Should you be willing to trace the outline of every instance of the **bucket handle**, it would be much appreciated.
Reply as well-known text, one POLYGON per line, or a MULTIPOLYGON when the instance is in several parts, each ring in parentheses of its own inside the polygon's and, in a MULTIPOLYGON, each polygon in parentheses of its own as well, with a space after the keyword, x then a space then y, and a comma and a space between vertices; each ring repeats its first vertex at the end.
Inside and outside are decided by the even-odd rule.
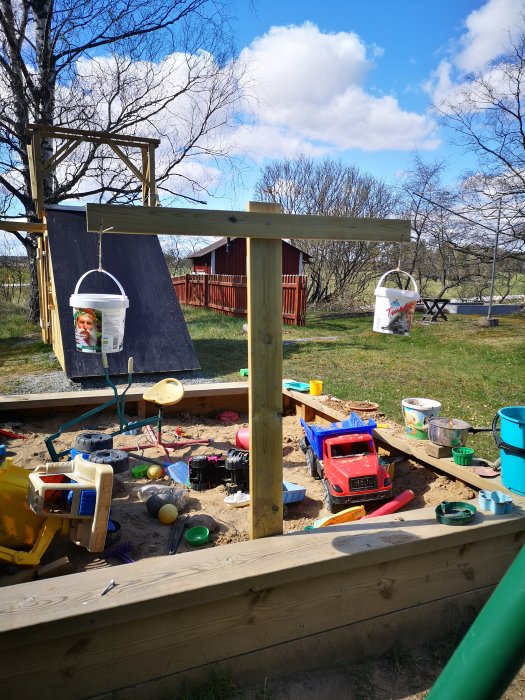
POLYGON ((376 290, 380 287, 383 281, 389 274, 394 273, 401 273, 407 275, 411 281, 414 286, 414 291, 418 294, 418 287, 416 282, 414 278, 409 273, 399 269, 392 269, 383 274, 379 280, 376 286, 376 290))
POLYGON ((86 272, 81 276, 77 282, 74 292, 74 294, 77 294, 81 283, 87 276, 93 272, 98 272, 103 273, 109 276, 116 284, 119 288, 122 296, 126 296, 125 292, 123 288, 117 279, 110 273, 105 270, 101 269, 93 269, 86 272))
POLYGON ((497 412, 492 423, 492 431, 495 442, 498 449, 502 449, 511 454, 519 456, 525 456, 525 449, 510 445, 504 442, 498 434, 497 430, 497 426, 499 415, 497 412))

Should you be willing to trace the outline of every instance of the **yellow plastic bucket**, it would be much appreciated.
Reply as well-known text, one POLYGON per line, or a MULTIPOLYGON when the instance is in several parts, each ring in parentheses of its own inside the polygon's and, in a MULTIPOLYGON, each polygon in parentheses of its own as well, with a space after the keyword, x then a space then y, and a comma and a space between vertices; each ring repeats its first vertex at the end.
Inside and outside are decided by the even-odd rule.
POLYGON ((322 395, 323 389, 323 382, 319 380, 310 380, 309 385, 310 383, 310 395, 312 395, 317 396, 322 395))

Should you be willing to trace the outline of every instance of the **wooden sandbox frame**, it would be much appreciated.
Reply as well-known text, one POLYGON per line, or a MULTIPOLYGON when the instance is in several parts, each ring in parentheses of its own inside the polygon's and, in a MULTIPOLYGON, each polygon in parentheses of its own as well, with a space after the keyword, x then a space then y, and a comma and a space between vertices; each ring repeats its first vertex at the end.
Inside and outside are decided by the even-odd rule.
MULTIPOLYGON (((451 527, 437 523, 432 507, 317 531, 279 535, 179 555, 159 557, 117 567, 0 588, 0 652, 3 664, 2 687, 6 698, 20 694, 42 698, 175 698, 182 682, 203 680, 213 671, 229 669, 238 682, 262 682, 266 676, 303 671, 340 662, 348 664, 384 654, 396 644, 407 648, 459 631, 474 618, 519 551, 525 536, 524 500, 514 497, 514 511, 502 516, 479 513, 468 526, 451 527), (117 584, 105 597, 100 595, 112 575, 117 584)), ((29 420, 38 415, 84 409, 104 402, 108 390, 6 398, 0 406, 0 420, 29 420)), ((188 385, 184 399, 173 410, 207 415, 224 409, 248 411, 248 385, 240 383, 188 385)), ((342 416, 311 397, 283 389, 283 412, 297 412, 308 420, 333 421, 342 416)), ((127 392, 127 408, 143 416, 149 409, 138 388, 127 392)), ((376 430, 375 439, 424 459, 402 440, 391 440, 386 430, 376 430)), ((426 463, 454 476, 447 461, 425 458, 426 463)))

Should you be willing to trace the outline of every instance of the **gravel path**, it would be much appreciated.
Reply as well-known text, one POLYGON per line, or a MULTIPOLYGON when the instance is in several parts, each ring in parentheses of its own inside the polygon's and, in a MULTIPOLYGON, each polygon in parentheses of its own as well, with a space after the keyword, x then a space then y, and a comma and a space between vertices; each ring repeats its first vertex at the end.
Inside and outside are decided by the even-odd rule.
MULTIPOLYGON (((39 374, 28 375, 19 378, 16 384, 16 390, 10 393, 17 394, 56 393, 108 388, 104 376, 75 380, 68 379, 65 373, 61 370, 39 374)), ((160 374, 143 374, 133 376, 132 387, 145 387, 150 386, 167 377, 174 376, 168 372, 160 374)), ((185 384, 201 383, 212 383, 217 381, 199 372, 188 372, 184 373, 176 373, 176 377, 185 384)), ((112 380, 118 388, 126 387, 128 380, 127 374, 116 377, 110 376, 112 380)))

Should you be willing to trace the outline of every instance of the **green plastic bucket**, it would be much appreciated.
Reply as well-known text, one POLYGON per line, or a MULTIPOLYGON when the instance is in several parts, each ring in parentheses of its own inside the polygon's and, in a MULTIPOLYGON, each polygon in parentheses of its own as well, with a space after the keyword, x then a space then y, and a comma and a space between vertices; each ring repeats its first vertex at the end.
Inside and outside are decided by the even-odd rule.
POLYGON ((525 406, 513 406, 500 409, 493 422, 493 433, 496 443, 500 450, 502 482, 508 489, 521 495, 525 495, 525 406), (500 435, 497 434, 497 423, 499 417, 500 423, 500 435))

